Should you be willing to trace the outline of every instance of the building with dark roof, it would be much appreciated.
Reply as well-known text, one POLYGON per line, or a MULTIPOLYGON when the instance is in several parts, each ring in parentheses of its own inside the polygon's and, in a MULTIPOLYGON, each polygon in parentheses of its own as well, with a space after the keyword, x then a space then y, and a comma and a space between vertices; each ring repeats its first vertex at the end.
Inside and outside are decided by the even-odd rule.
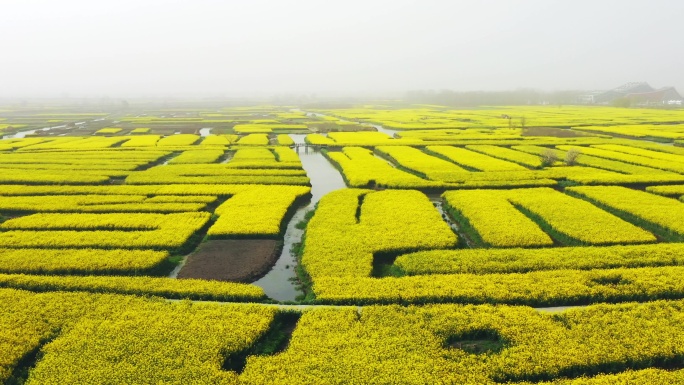
POLYGON ((659 89, 655 89, 645 82, 630 82, 611 90, 605 91, 597 91, 583 94, 578 97, 579 104, 600 104, 605 105, 614 103, 617 99, 628 99, 631 105, 682 105, 683 99, 674 87, 664 87, 659 89))

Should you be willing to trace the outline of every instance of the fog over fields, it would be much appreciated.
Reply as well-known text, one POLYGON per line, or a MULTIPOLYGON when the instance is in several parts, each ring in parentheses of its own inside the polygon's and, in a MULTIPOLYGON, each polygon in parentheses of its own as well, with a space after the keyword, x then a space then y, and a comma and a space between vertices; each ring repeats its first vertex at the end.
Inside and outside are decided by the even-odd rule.
POLYGON ((655 87, 674 86, 684 90, 684 53, 679 44, 684 33, 684 2, 671 0, 643 1, 409 1, 405 0, 343 1, 193 1, 149 0, 87 1, 7 0, 0 14, 1 57, 0 66, 0 97, 87 96, 135 97, 140 96, 252 96, 286 93, 345 95, 382 95, 422 89, 481 90, 506 90, 519 88, 588 90, 608 89, 630 81, 647 81, 655 87))

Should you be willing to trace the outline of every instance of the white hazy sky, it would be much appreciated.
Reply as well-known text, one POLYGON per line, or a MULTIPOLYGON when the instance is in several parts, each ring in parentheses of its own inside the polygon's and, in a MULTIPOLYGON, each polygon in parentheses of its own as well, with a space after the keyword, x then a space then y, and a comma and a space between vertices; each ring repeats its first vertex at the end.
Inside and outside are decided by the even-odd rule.
POLYGON ((205 95, 248 96, 281 93, 307 93, 353 95, 404 91, 412 89, 501 90, 527 87, 547 90, 570 89, 607 89, 629 81, 646 81, 656 87, 674 85, 684 92, 684 50, 681 43, 684 33, 684 0, 567 0, 495 0, 447 1, 368 0, 360 1, 173 0, 0 0, 0 96, 142 96, 205 95))

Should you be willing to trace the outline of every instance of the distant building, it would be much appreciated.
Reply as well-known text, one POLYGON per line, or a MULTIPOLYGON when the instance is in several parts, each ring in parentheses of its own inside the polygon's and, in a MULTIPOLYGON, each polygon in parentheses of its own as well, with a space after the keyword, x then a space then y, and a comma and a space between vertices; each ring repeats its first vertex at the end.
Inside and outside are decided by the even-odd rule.
POLYGON ((625 98, 630 99, 634 105, 654 105, 658 104, 673 105, 682 105, 682 96, 678 93, 674 87, 665 87, 660 89, 647 92, 635 93, 626 94, 625 98))
POLYGON ((583 104, 593 104, 606 105, 611 104, 618 99, 629 99, 632 105, 682 105, 684 100, 674 87, 667 87, 655 89, 645 82, 631 82, 611 90, 605 91, 596 91, 584 94, 578 96, 578 103, 583 104))

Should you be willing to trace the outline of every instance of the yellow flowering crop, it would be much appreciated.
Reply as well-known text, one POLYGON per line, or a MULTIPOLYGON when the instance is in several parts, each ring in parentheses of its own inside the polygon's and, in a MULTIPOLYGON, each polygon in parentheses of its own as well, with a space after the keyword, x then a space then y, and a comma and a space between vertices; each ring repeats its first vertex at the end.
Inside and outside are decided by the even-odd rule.
POLYGON ((158 296, 166 298, 223 301, 259 301, 266 297, 261 287, 249 284, 198 279, 176 279, 160 277, 134 276, 66 276, 46 275, 0 274, 0 287, 23 289, 40 292, 45 291, 69 291, 103 293, 114 293, 144 296, 158 296))
POLYGON ((162 137, 156 144, 156 146, 161 147, 186 146, 192 145, 200 140, 200 135, 188 134, 178 134, 162 137))
POLYGON ((184 245, 192 235, 204 226, 209 220, 211 214, 204 212, 193 212, 189 213, 157 214, 36 214, 9 220, 2 224, 2 228, 9 231, 0 232, 0 247, 23 248, 37 247, 118 248, 140 248, 175 249, 184 245))
POLYGON ((0 249, 0 273, 32 273, 67 274, 71 273, 86 274, 138 274, 147 272, 154 269, 167 259, 169 254, 163 251, 114 249, 110 250, 86 249, 0 249))
POLYGON ((506 198, 507 190, 462 190, 460 191, 448 191, 443 196, 448 207, 452 208, 457 217, 463 220, 463 225, 472 227, 485 245, 496 247, 552 246, 554 241, 531 220, 514 207, 506 198))
POLYGON ((250 190, 250 193, 244 193, 235 195, 219 206, 215 211, 219 218, 208 231, 208 235, 215 238, 234 237, 248 237, 252 236, 263 237, 275 237, 280 234, 284 218, 288 212, 294 209, 293 204, 310 192, 310 188, 301 186, 259 186, 250 190))
POLYGON ((541 160, 539 156, 536 156, 522 152, 513 150, 503 147, 488 145, 474 145, 470 146, 466 146, 466 149, 478 152, 497 158, 516 163, 533 168, 538 168, 542 166, 541 160))
POLYGON ((656 195, 646 192, 626 188, 618 186, 590 186, 585 187, 574 187, 567 189, 573 192, 609 207, 629 214, 662 227, 672 232, 680 235, 684 235, 684 203, 678 200, 656 195))
POLYGON ((462 148, 451 146, 427 146, 426 149, 449 159, 454 162, 481 171, 524 171, 528 169, 521 165, 516 163, 500 159, 462 148))
POLYGON ((199 164, 214 163, 224 154, 223 150, 209 150, 188 150, 183 152, 183 153, 169 161, 169 164, 199 164))

